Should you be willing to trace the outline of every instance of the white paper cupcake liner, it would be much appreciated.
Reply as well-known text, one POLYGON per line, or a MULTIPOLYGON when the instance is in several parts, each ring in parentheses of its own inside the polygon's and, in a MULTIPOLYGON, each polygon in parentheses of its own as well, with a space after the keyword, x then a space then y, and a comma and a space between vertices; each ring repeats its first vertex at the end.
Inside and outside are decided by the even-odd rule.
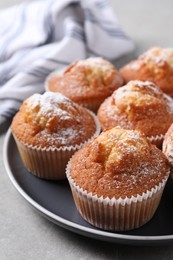
POLYGON ((66 177, 65 171, 66 165, 69 160, 74 153, 81 148, 88 142, 100 134, 100 125, 96 116, 92 112, 88 110, 89 113, 93 116, 96 126, 96 130, 93 136, 82 143, 78 145, 70 146, 66 146, 58 148, 44 148, 23 143, 13 134, 19 151, 23 162, 28 171, 30 172, 34 175, 41 178, 52 180, 56 180, 65 179, 66 177))
POLYGON ((171 169, 170 173, 170 177, 173 181, 173 146, 165 139, 163 142, 162 151, 165 155, 167 158, 169 162, 170 169, 171 169))
POLYGON ((162 133, 161 135, 151 136, 152 137, 147 137, 149 141, 153 144, 154 144, 159 148, 161 149, 164 138, 164 136, 162 133))
POLYGON ((113 198, 112 199, 100 197, 84 190, 77 185, 72 178, 70 174, 70 167, 71 161, 69 161, 66 169, 66 173, 77 209, 81 215, 86 221, 95 226, 101 229, 115 231, 125 231, 137 228, 145 224, 151 219, 155 212, 158 207, 168 176, 163 179, 158 185, 147 191, 142 193, 142 195, 133 196, 129 198, 122 199, 122 198, 117 199, 113 198))

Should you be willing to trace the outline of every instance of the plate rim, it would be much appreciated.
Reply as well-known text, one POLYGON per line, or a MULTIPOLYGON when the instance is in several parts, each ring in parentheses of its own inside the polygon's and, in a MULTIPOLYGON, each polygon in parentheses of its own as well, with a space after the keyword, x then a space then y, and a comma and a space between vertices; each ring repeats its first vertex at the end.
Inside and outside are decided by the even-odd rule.
POLYGON ((118 241, 119 239, 119 243, 126 243, 126 244, 134 242, 143 243, 148 242, 152 243, 152 242, 156 243, 163 242, 168 242, 173 240, 173 235, 146 236, 135 235, 121 234, 114 232, 110 232, 97 229, 93 229, 89 227, 84 227, 84 226, 65 219, 53 213, 44 207, 42 206, 36 201, 29 196, 22 188, 15 178, 15 176, 11 170, 8 159, 8 148, 10 144, 10 138, 13 138, 12 133, 10 128, 9 128, 6 134, 4 139, 3 150, 3 160, 6 172, 13 185, 22 197, 32 206, 43 215, 53 222, 60 226, 63 226, 63 228, 70 230, 76 233, 81 234, 84 236, 92 237, 97 239, 104 240, 111 242, 118 241))

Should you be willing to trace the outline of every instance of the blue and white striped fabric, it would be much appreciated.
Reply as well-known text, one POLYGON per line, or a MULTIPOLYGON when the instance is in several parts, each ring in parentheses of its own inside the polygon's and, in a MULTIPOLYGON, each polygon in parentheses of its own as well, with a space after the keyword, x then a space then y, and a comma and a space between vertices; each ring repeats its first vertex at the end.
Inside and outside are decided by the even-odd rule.
POLYGON ((0 111, 0 125, 14 115, 19 108, 24 99, 36 92, 40 93, 44 91, 44 81, 47 75, 54 70, 59 68, 72 62, 76 59, 82 59, 91 56, 101 56, 108 59, 116 59, 133 50, 134 46, 132 41, 126 35, 121 28, 110 7, 106 0, 40 0, 36 1, 31 0, 10 8, 0 11, 0 111))

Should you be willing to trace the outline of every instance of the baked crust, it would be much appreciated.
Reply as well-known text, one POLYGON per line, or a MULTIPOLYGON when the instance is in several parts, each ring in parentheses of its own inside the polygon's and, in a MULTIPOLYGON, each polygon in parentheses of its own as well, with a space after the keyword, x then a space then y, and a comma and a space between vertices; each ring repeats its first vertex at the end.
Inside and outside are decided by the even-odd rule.
POLYGON ((84 108, 79 106, 61 94, 60 93, 46 92, 42 95, 38 94, 33 95, 23 102, 19 112, 17 113, 12 122, 11 128, 14 135, 22 142, 29 145, 43 147, 41 148, 69 146, 79 144, 92 137, 96 130, 96 125, 93 117, 89 111, 84 108))
POLYGON ((167 158, 169 162, 171 169, 171 175, 170 175, 173 180, 173 124, 172 124, 165 135, 164 139, 163 144, 162 150, 165 155, 167 158))
POLYGON ((164 92, 172 96, 173 94, 173 49, 165 48, 153 47, 143 54, 136 60, 132 61, 120 69, 120 74, 126 83, 132 80, 150 81, 154 83, 164 92))
POLYGON ((98 111, 98 117, 100 122, 103 129, 110 127, 117 126, 127 129, 134 129, 142 131, 147 137, 153 137, 157 136, 164 135, 170 126, 173 122, 173 102, 172 98, 165 94, 154 84, 150 82, 144 82, 135 80, 137 81, 131 81, 126 85, 120 88, 113 93, 111 97, 109 97, 103 102, 98 111))
POLYGON ((138 131, 128 130, 117 128, 112 128, 104 131, 97 137, 81 149, 75 153, 71 160, 70 174, 77 186, 78 186, 88 193, 92 192, 93 196, 96 195, 99 197, 103 196, 104 198, 109 197, 110 199, 114 197, 115 199, 135 196, 138 194, 140 195, 148 190, 150 190, 161 182, 169 173, 168 161, 162 152, 154 145, 152 145, 142 133, 138 131))
POLYGON ((87 104, 93 103, 98 103, 97 107, 102 103, 105 98, 111 95, 114 90, 122 86, 123 82, 122 78, 120 77, 119 73, 111 63, 101 58, 89 58, 85 60, 80 60, 75 62, 68 67, 62 74, 52 76, 47 83, 49 90, 55 92, 59 92, 66 96, 72 100, 80 104, 84 104, 87 108, 87 104))

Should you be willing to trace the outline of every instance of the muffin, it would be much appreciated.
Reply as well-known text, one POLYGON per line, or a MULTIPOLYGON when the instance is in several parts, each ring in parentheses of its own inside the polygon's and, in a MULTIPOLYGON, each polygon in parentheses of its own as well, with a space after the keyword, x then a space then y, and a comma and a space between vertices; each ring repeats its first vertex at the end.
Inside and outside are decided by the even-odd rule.
POLYGON ((91 224, 102 229, 114 231, 124 231, 140 227, 150 220, 154 214, 159 204, 169 173, 169 167, 167 159, 161 151, 154 145, 150 143, 143 133, 139 131, 120 129, 122 128, 111 128, 104 131, 98 136, 74 154, 67 166, 67 176, 72 192, 77 209, 83 218, 91 224))
POLYGON ((173 122, 173 101, 171 97, 163 93, 155 84, 150 82, 134 81, 130 81, 128 84, 118 89, 109 97, 102 103, 98 111, 98 117, 100 122, 103 129, 110 127, 117 126, 127 129, 139 130, 143 132, 150 140, 153 143, 160 147, 162 144, 164 136, 169 127, 173 122))
POLYGON ((173 124, 172 124, 165 135, 164 139, 163 144, 162 150, 165 155, 167 158, 169 162, 171 170, 170 175, 170 177, 173 181, 173 124))
POLYGON ((111 95, 114 90, 123 85, 123 81, 118 72, 112 64, 106 60, 99 58, 87 58, 89 59, 81 60, 77 61, 70 65, 66 70, 59 72, 55 72, 48 77, 46 81, 46 87, 45 85, 46 90, 54 92, 59 92, 61 93, 75 102, 95 112, 96 112, 99 106, 103 101, 106 98, 111 95))
POLYGON ((72 154, 88 141, 99 134, 100 128, 97 118, 92 112, 76 104, 61 94, 59 93, 46 92, 42 95, 38 94, 33 95, 24 101, 19 111, 13 119, 11 127, 12 133, 14 137, 22 159, 25 166, 33 175, 47 179, 65 179, 65 168, 68 161, 72 154))
POLYGON ((173 49, 167 48, 154 47, 152 48, 151 48, 142 55, 136 60, 132 61, 120 69, 120 73, 126 83, 131 80, 135 80, 150 81, 154 83, 164 92, 169 95, 173 96, 173 49))

